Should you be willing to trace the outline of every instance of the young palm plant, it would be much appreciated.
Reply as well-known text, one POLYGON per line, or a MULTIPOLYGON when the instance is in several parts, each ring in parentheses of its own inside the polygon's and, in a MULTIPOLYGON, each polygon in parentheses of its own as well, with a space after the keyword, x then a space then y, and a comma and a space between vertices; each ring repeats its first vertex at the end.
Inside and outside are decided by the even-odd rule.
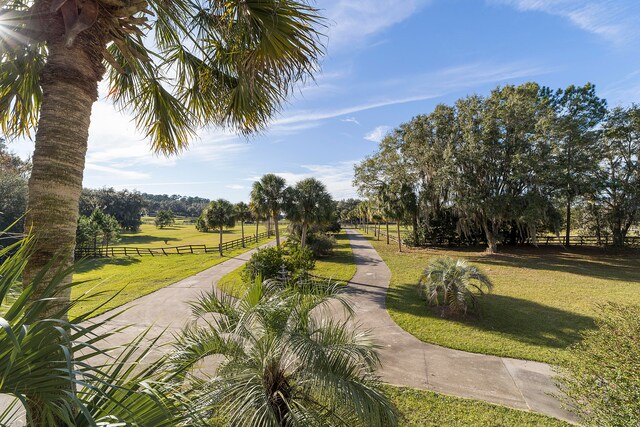
POLYGON ((476 267, 461 259, 454 259, 450 257, 439 257, 432 260, 422 274, 419 283, 420 291, 430 304, 440 307, 442 315, 465 316, 470 312, 477 313, 478 309, 478 300, 476 294, 484 294, 485 289, 488 293, 493 289, 493 285, 489 278, 476 267))
POLYGON ((33 245, 32 239, 27 239, 0 250, 0 308, 0 395, 6 398, 0 403, 0 425, 59 426, 131 425, 146 426, 173 426, 188 422, 192 425, 205 425, 199 414, 200 408, 188 399, 191 391, 172 381, 163 368, 167 363, 162 357, 152 363, 143 362, 158 339, 148 340, 145 332, 138 337, 115 357, 111 355, 116 349, 106 347, 105 340, 121 329, 114 330, 108 324, 117 314, 100 321, 87 320, 95 313, 90 312, 82 314, 71 321, 65 320, 69 309, 83 300, 79 299, 55 305, 62 311, 52 313, 52 318, 42 317, 49 301, 59 297, 58 292, 70 271, 52 267, 53 262, 34 277, 33 281, 21 285, 20 281, 33 245))
POLYGON ((204 294, 192 304, 195 321, 178 335, 172 365, 177 375, 187 383, 197 383, 200 388, 200 400, 203 404, 214 405, 230 426, 396 426, 396 419, 392 405, 378 388, 373 372, 379 361, 376 350, 365 334, 349 328, 347 324, 353 311, 341 295, 343 286, 330 283, 325 286, 286 286, 279 282, 256 280, 241 299, 217 295, 215 291, 204 294), (210 356, 218 356, 219 363, 214 375, 195 374, 193 368, 210 356), (344 306, 346 320, 333 320, 328 311, 344 306))

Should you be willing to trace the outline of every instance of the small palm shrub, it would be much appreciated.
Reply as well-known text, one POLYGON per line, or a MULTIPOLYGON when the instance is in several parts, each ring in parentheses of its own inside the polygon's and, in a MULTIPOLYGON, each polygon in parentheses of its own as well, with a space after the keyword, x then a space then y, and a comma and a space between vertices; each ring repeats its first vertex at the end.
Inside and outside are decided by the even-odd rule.
POLYGON ((305 282, 293 287, 276 281, 261 282, 256 280, 240 300, 211 291, 192 303, 195 320, 178 335, 170 367, 187 382, 200 384, 201 392, 198 401, 216 408, 218 416, 231 426, 272 427, 295 426, 344 426, 391 427, 397 424, 393 406, 380 389, 373 370, 379 363, 377 352, 366 334, 350 328, 352 310, 342 295, 344 286, 329 282, 322 286, 305 282), (204 359, 213 356, 220 362, 214 372, 193 369, 204 359), (331 311, 341 304, 345 309, 345 318, 340 321, 331 316, 331 311))
POLYGON ((69 301, 57 301, 58 290, 65 287, 64 279, 72 270, 45 268, 29 283, 21 283, 21 277, 32 248, 32 238, 27 238, 13 245, 0 249, 0 372, 0 394, 14 398, 8 406, 0 409, 0 425, 59 426, 73 426, 78 427, 102 425, 171 426, 187 424, 195 426, 207 425, 190 397, 192 389, 174 380, 166 370, 166 360, 162 356, 154 362, 148 361, 150 351, 156 347, 157 339, 143 333, 117 353, 105 343, 108 338, 121 330, 109 323, 117 314, 98 321, 87 319, 96 313, 87 312, 68 322, 68 310, 92 295, 69 301), (48 318, 43 317, 54 300, 57 310, 48 318))
POLYGON ((585 426, 606 426, 637 427, 640 423, 640 306, 609 303, 600 307, 596 324, 597 328, 582 333, 582 340, 573 346, 568 359, 559 370, 558 381, 561 389, 565 392, 567 405, 581 416, 585 426))
POLYGON ((478 314, 478 301, 477 294, 481 295, 492 290, 493 286, 489 278, 476 267, 469 264, 464 260, 447 257, 438 257, 430 261, 420 278, 419 285, 421 293, 428 303, 439 308, 442 316, 465 316, 470 313, 478 314))
POLYGON ((315 265, 313 254, 308 248, 302 248, 297 244, 288 242, 285 247, 273 247, 257 250, 246 264, 242 274, 243 280, 250 283, 258 277, 265 279, 271 279, 277 277, 283 265, 290 274, 298 274, 302 272, 312 270, 315 265))

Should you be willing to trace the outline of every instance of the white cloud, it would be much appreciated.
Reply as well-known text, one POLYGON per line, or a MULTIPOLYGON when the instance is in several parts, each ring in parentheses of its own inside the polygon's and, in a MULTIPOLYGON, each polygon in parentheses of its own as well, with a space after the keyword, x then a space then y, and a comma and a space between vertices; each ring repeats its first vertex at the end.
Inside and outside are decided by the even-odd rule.
POLYGON ((357 125, 360 125, 360 122, 354 117, 347 117, 339 120, 343 121, 341 122, 353 123, 357 125))
POLYGON ((637 0, 626 2, 618 0, 494 0, 489 0, 490 3, 505 4, 516 8, 522 11, 533 11, 546 13, 568 19, 574 25, 583 30, 597 35, 605 39, 618 44, 625 44, 640 39, 640 34, 638 23, 640 16, 640 8, 637 0))
POLYGON ((430 0, 405 0, 401 1, 393 0, 323 0, 319 2, 319 7, 325 11, 329 27, 328 33, 329 49, 351 47, 384 30, 408 18, 430 2, 430 0))
POLYGON ((391 128, 387 126, 382 125, 377 127, 368 133, 364 136, 364 139, 377 143, 381 141, 391 128))
MULTIPOLYGON (((359 161, 342 161, 335 164, 305 165, 301 165, 302 172, 275 172, 275 174, 286 179, 288 184, 291 185, 305 178, 313 177, 319 180, 325 184, 328 190, 336 200, 352 197, 356 197, 357 193, 352 184, 353 178, 353 171, 354 165, 359 161)), ((259 179, 259 177, 250 179, 253 180, 259 179)))
POLYGON ((102 173, 108 176, 115 176, 120 178, 133 179, 149 179, 150 175, 146 173, 116 168, 100 165, 95 164, 87 162, 85 169, 91 171, 102 173))
POLYGON ((230 184, 232 185, 227 185, 224 187, 235 190, 239 190, 246 189, 247 187, 243 185, 237 184, 230 184))

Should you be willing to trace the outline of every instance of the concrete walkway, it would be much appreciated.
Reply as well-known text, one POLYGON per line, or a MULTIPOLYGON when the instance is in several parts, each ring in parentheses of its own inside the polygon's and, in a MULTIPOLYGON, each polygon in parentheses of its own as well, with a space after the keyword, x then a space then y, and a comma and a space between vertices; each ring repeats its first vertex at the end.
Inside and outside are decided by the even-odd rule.
POLYGON ((551 377, 553 373, 549 364, 464 352, 422 342, 396 325, 386 310, 386 295, 392 273, 368 240, 357 231, 347 230, 357 267, 357 271, 350 284, 350 298, 355 310, 358 323, 371 330, 374 339, 381 348, 382 368, 378 373, 383 381, 388 383, 426 389, 457 396, 478 399, 519 409, 541 413, 572 422, 576 421, 575 416, 561 408, 560 402, 549 394, 558 392, 551 377))

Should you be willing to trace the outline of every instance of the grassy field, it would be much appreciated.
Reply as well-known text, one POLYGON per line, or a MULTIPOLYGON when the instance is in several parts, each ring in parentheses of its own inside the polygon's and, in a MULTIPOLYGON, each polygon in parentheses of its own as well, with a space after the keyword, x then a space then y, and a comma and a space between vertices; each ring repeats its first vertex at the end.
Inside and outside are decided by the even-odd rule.
MULTIPOLYGON (((189 254, 181 255, 105 258, 87 260, 80 263, 74 276, 74 281, 84 282, 73 287, 71 296, 75 297, 88 293, 105 292, 103 295, 85 302, 73 308, 70 316, 91 309, 97 309, 96 314, 104 312, 183 279, 224 261, 256 246, 252 244, 244 248, 239 248, 225 253, 223 258, 216 254, 189 254), (119 292, 110 302, 106 301, 119 292)), ((269 239, 263 239, 259 244, 265 243, 269 239)))
POLYGON ((640 304, 640 251, 620 253, 598 248, 573 248, 569 253, 560 247, 516 248, 502 249, 502 253, 492 256, 475 249, 446 250, 442 249, 410 250, 399 254, 394 244, 388 245, 369 236, 370 241, 393 272, 387 302, 389 313, 397 324, 421 340, 460 350, 555 363, 561 363, 567 347, 577 341, 581 331, 593 327, 593 315, 596 304, 611 301, 640 304), (495 283, 494 293, 482 297, 480 318, 472 321, 456 321, 439 318, 421 299, 416 288, 419 276, 431 257, 441 255, 465 258, 481 268, 495 283))
MULTIPOLYGON (((219 235, 217 231, 205 233, 197 231, 194 224, 185 223, 181 221, 177 221, 175 225, 161 229, 155 227, 152 222, 144 221, 138 233, 122 233, 120 241, 111 246, 121 246, 147 248, 154 248, 169 247, 190 244, 197 245, 204 244, 213 246, 217 246, 219 241, 219 235)), ((241 238, 241 227, 239 222, 236 227, 223 231, 223 241, 227 241, 241 238)), ((251 236, 255 235, 255 224, 245 224, 245 236, 251 236)), ((259 232, 267 232, 266 224, 260 223, 259 232)), ((286 226, 280 226, 281 233, 285 230, 286 226)))
MULTIPOLYGON (((356 267, 353 258, 352 252, 347 235, 343 232, 336 235, 336 245, 334 248, 334 254, 328 257, 317 260, 315 268, 311 273, 315 275, 340 281, 347 282, 352 278, 356 271, 356 267)), ((239 296, 246 289, 246 285, 243 281, 241 276, 244 267, 241 267, 224 276, 218 283, 218 287, 222 290, 232 295, 239 296)))

